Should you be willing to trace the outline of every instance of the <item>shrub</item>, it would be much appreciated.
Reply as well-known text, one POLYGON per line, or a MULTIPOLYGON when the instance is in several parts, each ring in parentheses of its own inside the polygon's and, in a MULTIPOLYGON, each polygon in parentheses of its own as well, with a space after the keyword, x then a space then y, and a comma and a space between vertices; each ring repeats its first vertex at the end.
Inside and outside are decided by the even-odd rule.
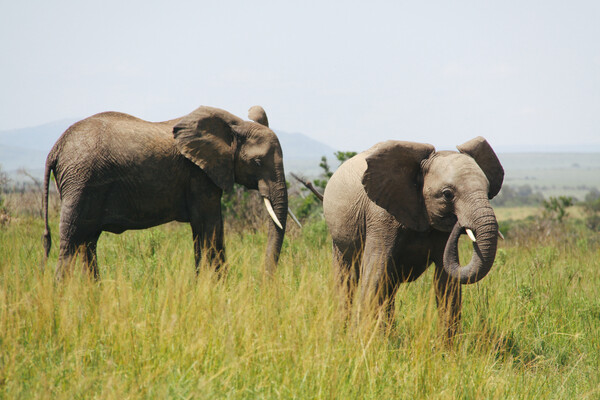
POLYGON ((585 200, 587 200, 583 203, 583 207, 585 218, 585 223, 588 228, 593 231, 600 231, 600 193, 596 189, 586 195, 585 200))
POLYGON ((7 188, 9 181, 8 177, 4 171, 3 172, 0 164, 0 226, 4 225, 9 222, 10 218, 9 213, 5 205, 5 201, 4 194, 7 188))
MULTIPOLYGON (((309 193, 300 200, 302 201, 290 201, 297 204, 295 209, 297 217, 303 220, 311 219, 317 216, 320 218, 322 214, 322 203, 313 193, 309 193)), ((319 192, 323 193, 327 184, 333 173, 329 164, 326 156, 322 156, 321 161, 319 164, 322 170, 319 179, 314 179, 312 183, 319 192)), ((337 151, 334 154, 339 162, 339 165, 356 155, 358 152, 350 151, 337 151)), ((300 189, 303 194, 309 191, 307 188, 301 187, 300 189)))
POLYGON ((514 187, 508 185, 504 185, 498 195, 491 201, 492 205, 497 206, 513 207, 518 206, 527 206, 538 205, 544 201, 543 195, 539 192, 535 192, 529 185, 514 187))
POLYGON ((568 216, 567 208, 573 205, 573 197, 561 196, 557 198, 555 197, 551 197, 547 200, 543 200, 542 204, 544 208, 544 216, 550 219, 554 219, 561 223, 566 216, 568 216))

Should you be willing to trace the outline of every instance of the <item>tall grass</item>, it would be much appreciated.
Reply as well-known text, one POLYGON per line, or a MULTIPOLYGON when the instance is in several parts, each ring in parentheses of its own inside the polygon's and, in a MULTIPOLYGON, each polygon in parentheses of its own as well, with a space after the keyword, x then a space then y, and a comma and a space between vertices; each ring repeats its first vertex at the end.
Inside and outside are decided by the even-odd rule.
MULTIPOLYGON (((398 293, 394 325, 385 333, 375 322, 359 330, 347 325, 341 312, 330 267, 330 245, 323 222, 310 224, 301 231, 294 228, 286 238, 278 270, 274 279, 265 278, 262 265, 266 234, 238 232, 227 235, 228 273, 220 280, 208 268, 195 275, 190 229, 185 225, 173 224, 120 235, 102 234, 98 250, 101 280, 96 283, 76 270, 72 277, 56 285, 52 275, 58 252, 54 244, 47 269, 40 270, 42 220, 21 217, 0 230, 0 398, 328 398, 536 399, 600 398, 600 242, 597 237, 583 235, 534 237, 525 245, 508 239, 500 247, 494 269, 481 283, 463 288, 462 332, 452 348, 445 347, 438 326, 431 270, 414 283, 403 285, 398 293)), ((56 244, 57 220, 52 225, 56 244)))

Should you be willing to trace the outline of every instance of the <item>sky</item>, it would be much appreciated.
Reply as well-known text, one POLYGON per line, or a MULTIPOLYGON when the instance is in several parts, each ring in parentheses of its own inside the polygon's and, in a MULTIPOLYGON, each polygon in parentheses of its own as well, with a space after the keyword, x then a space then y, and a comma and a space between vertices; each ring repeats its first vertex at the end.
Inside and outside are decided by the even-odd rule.
POLYGON ((346 1, 203 1, 171 1, 0 0, 0 130, 28 127, 68 118, 81 119, 104 110, 122 111, 154 122, 183 116, 203 104, 223 108, 243 118, 251 105, 260 104, 266 109, 272 128, 288 132, 300 132, 337 149, 361 151, 380 141, 392 139, 431 143, 439 149, 449 149, 476 136, 484 136, 493 147, 536 148, 600 145, 600 1, 580 1, 346 1))

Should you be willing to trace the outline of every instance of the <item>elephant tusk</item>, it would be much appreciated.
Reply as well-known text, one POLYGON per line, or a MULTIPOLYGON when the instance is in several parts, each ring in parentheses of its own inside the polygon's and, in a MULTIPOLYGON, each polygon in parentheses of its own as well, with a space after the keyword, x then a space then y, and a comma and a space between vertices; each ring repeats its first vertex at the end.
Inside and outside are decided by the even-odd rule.
POLYGON ((476 242, 476 239, 474 234, 472 230, 467 228, 466 231, 466 232, 468 236, 472 241, 472 242, 476 242))
POLYGON ((505 239, 502 233, 500 233, 502 232, 498 230, 498 235, 500 239, 505 240, 505 239))
POLYGON ((270 216, 277 226, 281 229, 283 229, 283 228, 280 222, 276 216, 273 209, 270 201, 268 198, 264 197, 264 202, 268 212, 270 216))
POLYGON ((288 212, 291 217, 295 223, 300 227, 298 228, 302 228, 302 226, 301 224, 290 208, 288 206, 288 212))

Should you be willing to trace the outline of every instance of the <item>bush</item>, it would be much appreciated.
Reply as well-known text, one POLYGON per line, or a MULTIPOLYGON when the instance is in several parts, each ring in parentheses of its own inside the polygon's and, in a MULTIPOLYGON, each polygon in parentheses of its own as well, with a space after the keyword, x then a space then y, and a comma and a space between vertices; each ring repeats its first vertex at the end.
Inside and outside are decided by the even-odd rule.
POLYGON ((3 172, 0 164, 0 226, 4 225, 9 222, 10 218, 9 213, 5 205, 5 199, 4 195, 8 185, 9 181, 8 177, 4 171, 3 172))
POLYGON ((233 190, 229 192, 224 192, 221 199, 222 211, 224 224, 235 231, 242 231, 246 229, 250 229, 255 231, 261 228, 264 223, 265 218, 269 218, 264 210, 263 200, 258 192, 253 190, 249 190, 243 186, 238 184, 234 184, 233 190))
MULTIPOLYGON (((322 214, 322 202, 312 193, 308 193, 307 195, 302 197, 301 201, 289 201, 294 204, 295 210, 297 217, 303 220, 311 219, 316 217, 321 218, 322 214)), ((323 171, 322 172, 319 179, 314 179, 312 183, 321 194, 323 193, 327 184, 333 173, 329 164, 326 156, 322 156, 321 161, 319 165, 323 171)), ((334 153, 340 165, 357 154, 357 152, 351 151, 343 152, 342 150, 334 153)), ((301 187, 300 190, 303 193, 309 192, 309 188, 301 187)))
POLYGON ((561 196, 557 198, 555 197, 551 197, 547 200, 543 200, 542 204, 544 208, 544 216, 550 219, 554 219, 560 223, 561 223, 566 216, 568 216, 567 208, 573 205, 573 197, 561 196))
POLYGON ((600 193, 596 189, 586 195, 585 200, 587 200, 583 203, 583 207, 585 216, 585 223, 588 228, 593 231, 600 231, 600 193))
POLYGON ((301 200, 299 205, 296 208, 296 216, 302 220, 306 220, 315 215, 320 215, 322 212, 322 202, 313 194, 311 193, 301 200))

